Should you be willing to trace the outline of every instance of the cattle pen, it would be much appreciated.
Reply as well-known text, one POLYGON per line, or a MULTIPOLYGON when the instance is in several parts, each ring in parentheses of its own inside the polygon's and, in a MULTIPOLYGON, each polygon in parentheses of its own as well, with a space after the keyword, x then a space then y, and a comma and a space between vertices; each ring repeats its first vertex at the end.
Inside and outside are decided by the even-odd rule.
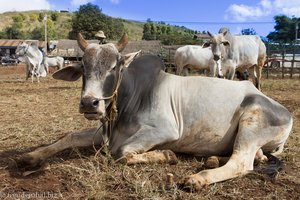
MULTIPOLYGON (((300 77, 300 44, 282 44, 266 43, 267 49, 267 58, 263 70, 263 76, 268 79, 274 77, 287 78, 300 77)), ((175 50, 185 45, 164 45, 158 40, 153 40, 149 41, 145 40, 140 41, 130 41, 123 54, 142 50, 142 54, 152 54, 160 56, 163 60, 166 67, 166 71, 174 73, 176 68, 174 61, 175 50)), ((81 60, 83 53, 77 44, 76 40, 63 39, 50 42, 48 54, 49 57, 60 56, 64 58, 66 65, 72 62, 77 62, 81 60)), ((0 50, 1 54, 2 66, 7 66, 11 65, 10 60, 12 60, 15 65, 17 60, 13 59, 15 50, 18 44, 20 44, 22 40, 1 40, 0 50), (2 53, 7 52, 9 53, 2 53)), ((88 43, 98 43, 98 40, 89 40, 88 43)), ((43 42, 39 41, 39 47, 42 48, 43 42)), ((195 73, 203 74, 203 71, 196 71, 195 73)), ((28 40, 29 43, 35 40, 28 40)))
MULTIPOLYGON (((291 78, 295 77, 300 79, 300 45, 292 45, 288 44, 284 45, 277 45, 267 44, 267 58, 263 68, 263 77, 267 78, 291 78)), ((182 45, 161 45, 160 52, 158 50, 158 54, 162 57, 165 63, 168 72, 175 72, 176 67, 174 61, 174 56, 177 48, 184 46, 182 45)), ((204 73, 202 72, 195 72, 198 73, 204 73)))

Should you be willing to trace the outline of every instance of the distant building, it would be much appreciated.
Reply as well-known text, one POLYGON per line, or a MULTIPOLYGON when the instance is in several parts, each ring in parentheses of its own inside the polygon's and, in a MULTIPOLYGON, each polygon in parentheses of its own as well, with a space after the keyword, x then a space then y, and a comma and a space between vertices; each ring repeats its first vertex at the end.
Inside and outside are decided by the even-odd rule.
POLYGON ((11 39, 0 39, 0 56, 9 56, 14 55, 17 47, 20 43, 25 42, 31 45, 33 43, 38 43, 38 47, 41 49, 43 48, 45 43, 44 41, 33 40, 29 40, 11 39))
POLYGON ((208 34, 204 33, 196 33, 198 34, 194 34, 194 39, 200 39, 204 41, 202 42, 206 42, 210 40, 210 36, 208 34))
MULTIPOLYGON (((50 41, 49 45, 50 49, 51 50, 47 53, 51 56, 61 56, 65 58, 65 59, 74 60, 80 60, 83 54, 82 50, 79 47, 76 40, 62 39, 59 40, 55 41, 50 41)), ((142 53, 158 55, 161 51, 161 46, 160 41, 155 40, 151 41, 146 41, 143 40, 139 41, 129 41, 126 47, 122 53, 123 54, 131 53, 137 51, 142 50, 142 53)), ((87 39, 88 43, 97 43, 98 45, 99 41, 97 40, 88 40, 87 39)), ((108 41, 115 44, 118 42, 116 41, 108 41)))

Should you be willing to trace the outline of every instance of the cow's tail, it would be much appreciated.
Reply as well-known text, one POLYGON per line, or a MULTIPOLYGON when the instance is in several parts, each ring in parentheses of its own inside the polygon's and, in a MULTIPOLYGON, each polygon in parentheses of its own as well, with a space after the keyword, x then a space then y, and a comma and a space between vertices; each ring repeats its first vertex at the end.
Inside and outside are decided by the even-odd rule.
POLYGON ((268 161, 264 164, 260 164, 256 166, 255 165, 254 172, 256 172, 261 174, 265 174, 272 178, 276 178, 279 172, 280 171, 282 170, 284 165, 283 161, 280 160, 275 156, 271 154, 264 154, 268 157, 268 161))

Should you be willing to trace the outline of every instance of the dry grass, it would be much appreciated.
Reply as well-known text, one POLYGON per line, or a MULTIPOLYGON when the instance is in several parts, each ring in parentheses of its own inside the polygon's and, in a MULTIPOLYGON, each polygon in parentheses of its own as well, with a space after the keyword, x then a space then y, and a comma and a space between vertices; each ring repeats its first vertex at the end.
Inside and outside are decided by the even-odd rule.
POLYGON ((107 154, 101 153, 96 156, 93 148, 67 150, 48 160, 48 166, 44 171, 24 177, 20 176, 20 171, 15 166, 13 158, 20 153, 41 145, 50 143, 69 132, 97 125, 97 122, 88 121, 78 113, 78 106, 81 87, 80 81, 69 83, 54 80, 50 77, 41 80, 41 83, 31 83, 24 80, 23 68, 0 68, 0 111, 1 115, 0 122, 0 175, 1 179, 0 186, 0 193, 11 194, 52 192, 57 197, 64 199, 225 199, 300 199, 300 177, 299 173, 300 163, 299 147, 300 131, 300 83, 299 79, 291 80, 263 80, 263 92, 285 105, 294 115, 294 127, 281 159, 285 162, 285 166, 275 181, 263 175, 254 173, 247 176, 208 186, 197 193, 193 193, 182 190, 178 184, 171 190, 165 190, 166 173, 172 173, 176 182, 180 183, 184 177, 197 172, 203 168, 202 158, 179 155, 179 161, 178 165, 158 164, 127 166, 117 163, 107 154))

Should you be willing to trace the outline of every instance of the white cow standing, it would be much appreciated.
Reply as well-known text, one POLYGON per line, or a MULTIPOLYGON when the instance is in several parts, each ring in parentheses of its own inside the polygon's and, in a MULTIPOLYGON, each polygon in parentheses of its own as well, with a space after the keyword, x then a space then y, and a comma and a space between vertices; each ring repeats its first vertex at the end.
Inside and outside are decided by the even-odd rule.
POLYGON ((266 59, 266 47, 259 37, 260 36, 249 35, 235 36, 231 34, 228 28, 221 28, 218 34, 214 35, 208 32, 211 38, 210 42, 207 43, 203 46, 206 47, 211 46, 212 53, 215 61, 222 60, 222 71, 224 75, 227 74, 225 78, 232 80, 234 76, 236 70, 242 72, 248 69, 253 80, 253 84, 260 90, 260 84, 261 74, 262 68, 266 59))
POLYGON ((17 47, 16 51, 16 55, 18 56, 22 56, 25 58, 26 68, 26 80, 28 80, 28 77, 31 76, 32 83, 35 75, 37 79, 37 82, 39 82, 39 77, 46 77, 47 73, 46 69, 41 65, 43 60, 43 56, 41 51, 40 51, 36 45, 30 45, 24 42, 23 42, 17 47))
POLYGON ((64 58, 59 56, 51 57, 49 57, 45 56, 43 62, 43 64, 48 73, 49 73, 49 67, 57 67, 58 70, 62 69, 64 65, 64 58))
POLYGON ((176 50, 174 58, 176 67, 176 74, 179 75, 183 72, 184 76, 188 75, 188 68, 190 69, 199 70, 203 69, 206 70, 210 70, 210 76, 215 78, 216 74, 216 70, 219 75, 222 73, 218 70, 221 70, 220 62, 216 62, 214 61, 212 52, 210 48, 203 48, 199 46, 193 45, 187 45, 182 47, 181 47, 176 50))

